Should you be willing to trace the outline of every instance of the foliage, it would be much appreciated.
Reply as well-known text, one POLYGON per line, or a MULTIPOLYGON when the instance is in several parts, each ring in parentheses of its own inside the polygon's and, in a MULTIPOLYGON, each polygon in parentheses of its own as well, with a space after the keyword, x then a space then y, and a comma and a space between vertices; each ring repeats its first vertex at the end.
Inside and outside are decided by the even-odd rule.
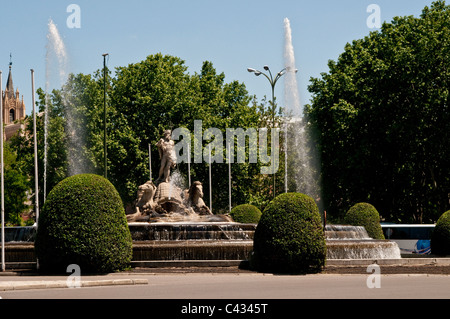
POLYGON ((438 255, 450 255, 450 210, 442 214, 438 220, 433 231, 431 238, 431 253, 438 255))
MULTIPOLYGON (((218 128, 224 137, 226 128, 253 128, 266 127, 270 112, 265 106, 265 100, 259 105, 248 93, 244 84, 234 81, 227 83, 223 73, 218 74, 210 61, 204 62, 200 73, 190 74, 182 59, 168 55, 154 54, 140 62, 117 68, 113 77, 108 70, 106 79, 107 155, 107 178, 117 189, 125 205, 129 205, 134 201, 138 186, 149 180, 149 143, 151 147, 152 178, 156 180, 159 169, 159 156, 156 144, 166 129, 187 128, 191 133, 191 142, 194 143, 194 120, 202 120, 202 137, 208 128, 218 128)), ((38 90, 40 112, 47 104, 49 117, 48 136, 48 162, 46 182, 47 192, 66 177, 80 172, 72 167, 82 167, 82 173, 104 174, 104 123, 103 69, 91 75, 78 74, 69 76, 66 84, 61 89, 52 91, 47 98, 44 91, 38 90)), ((261 163, 249 163, 248 150, 244 163, 233 163, 232 169, 233 204, 244 202, 264 206, 273 196, 270 192, 270 183, 272 176, 260 174, 261 163)), ((219 190, 228 189, 228 166, 226 162, 226 146, 223 140, 224 163, 212 163, 213 212, 222 213, 228 210, 228 193, 219 190)), ((14 149, 18 155, 18 161, 34 184, 33 148, 32 137, 32 118, 27 118, 26 133, 14 141, 14 149)), ((44 117, 40 115, 37 119, 39 167, 40 203, 43 203, 44 165, 44 117)), ((205 194, 209 194, 209 168, 204 159, 201 163, 194 163, 194 147, 191 147, 191 180, 200 180, 203 184, 205 194)), ((178 163, 177 168, 184 177, 187 189, 188 174, 187 163, 178 163)), ((204 138, 202 144, 204 148, 217 137, 204 138)), ((209 197, 205 197, 205 201, 210 202, 209 197)))
MULTIPOLYGON (((56 107, 60 102, 61 98, 59 92, 55 91, 47 101, 50 110, 49 114, 47 140, 47 171, 45 172, 44 159, 45 140, 44 133, 44 124, 45 118, 44 114, 45 98, 45 93, 42 89, 38 89, 37 93, 39 97, 39 101, 38 106, 41 110, 36 119, 38 163, 39 185, 39 201, 41 208, 44 201, 44 185, 46 193, 55 186, 67 176, 68 165, 67 158, 67 149, 62 145, 66 145, 65 120, 61 115, 61 110, 56 107), (44 172, 46 177, 44 184, 44 172)), ((25 129, 23 132, 12 137, 9 142, 13 151, 17 154, 17 164, 28 178, 33 189, 35 184, 34 159, 33 122, 33 117, 29 116, 24 119, 25 129)), ((33 205, 35 202, 34 195, 32 199, 33 205)))
POLYGON ((305 107, 305 115, 318 133, 315 141, 319 146, 322 163, 322 178, 325 208, 329 216, 338 219, 343 216, 353 202, 370 202, 376 206, 385 220, 394 222, 415 223, 435 221, 441 212, 450 208, 450 159, 447 154, 450 147, 449 85, 450 79, 450 8, 442 1, 436 1, 430 7, 425 7, 420 17, 395 17, 391 23, 384 23, 380 31, 372 32, 364 38, 348 43, 337 61, 328 61, 329 73, 321 73, 321 78, 312 78, 309 90, 313 95, 312 104, 305 107))
POLYGON ((258 223, 262 213, 261 212, 256 206, 249 204, 242 204, 233 208, 230 213, 231 216, 235 222, 244 223, 258 223))
POLYGON ((374 239, 385 239, 380 223, 380 217, 378 212, 374 206, 368 203, 357 203, 351 207, 345 216, 345 223, 355 226, 364 226, 369 236, 374 239))
POLYGON ((18 225, 20 226, 25 224, 25 223, 20 215, 25 212, 30 208, 27 204, 27 191, 29 190, 30 186, 26 176, 22 172, 21 168, 17 165, 16 154, 13 153, 8 143, 4 143, 4 192, 5 190, 4 199, 5 220, 6 224, 17 226, 18 225))
POLYGON ((48 271, 65 272, 68 264, 78 264, 83 272, 109 272, 123 269, 130 264, 132 256, 132 242, 121 198, 111 183, 101 176, 90 174, 79 174, 65 179, 56 186, 50 192, 39 217, 39 226, 36 236, 35 245, 36 253, 41 270, 48 271))
POLYGON ((308 273, 309 272, 317 272, 321 270, 325 263, 326 253, 326 245, 323 227, 317 206, 313 199, 306 195, 299 193, 285 193, 278 196, 269 203, 263 212, 255 232, 254 239, 254 254, 252 260, 253 267, 260 271, 308 273))
MULTIPOLYGON (((156 54, 141 62, 117 69, 117 74, 113 81, 113 89, 111 95, 112 103, 115 107, 115 112, 112 116, 117 128, 112 134, 118 134, 110 139, 117 141, 112 152, 116 158, 111 160, 111 179, 119 181, 127 180, 127 189, 120 192, 127 201, 134 199, 137 186, 145 182, 149 177, 148 160, 148 145, 151 144, 152 156, 152 172, 159 172, 159 157, 156 144, 166 129, 187 128, 191 133, 191 179, 203 182, 205 194, 209 194, 208 171, 209 167, 204 158, 201 163, 194 163, 194 120, 202 120, 202 137, 208 128, 218 128, 225 137, 225 128, 240 127, 244 129, 251 127, 259 127, 261 115, 255 105, 249 105, 251 100, 243 84, 236 81, 225 83, 225 75, 216 73, 211 62, 204 62, 200 74, 187 75, 187 68, 182 60, 175 57, 156 54)), ((246 163, 232 165, 233 185, 247 185, 247 187, 233 187, 233 200, 240 203, 248 200, 249 188, 253 186, 251 182, 254 176, 259 174, 259 164, 248 164, 248 157, 246 163)), ((228 177, 228 165, 212 162, 212 190, 227 189, 228 177)), ((228 193, 213 191, 214 211, 225 210, 228 204, 228 193)), ((187 181, 187 163, 180 163, 177 167, 187 181)), ((217 137, 209 139, 204 138, 201 146, 205 147, 217 137)), ((226 146, 223 148, 225 160, 226 146)))

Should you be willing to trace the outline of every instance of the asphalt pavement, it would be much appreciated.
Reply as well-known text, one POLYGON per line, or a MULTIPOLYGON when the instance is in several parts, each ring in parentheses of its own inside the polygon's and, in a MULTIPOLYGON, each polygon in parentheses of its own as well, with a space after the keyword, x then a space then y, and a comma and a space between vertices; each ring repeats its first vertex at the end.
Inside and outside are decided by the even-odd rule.
MULTIPOLYGON (((136 269, 126 272, 101 275, 61 276, 43 276, 34 272, 25 271, 0 273, 0 312, 9 309, 14 312, 26 305, 26 309, 37 315, 47 315, 52 312, 60 315, 63 308, 64 314, 79 315, 93 314, 97 313, 103 317, 115 315, 122 309, 126 309, 135 316, 156 313, 163 313, 169 318, 201 317, 226 318, 236 317, 243 318, 285 318, 308 307, 318 310, 323 314, 336 315, 336 311, 342 311, 362 306, 377 312, 388 308, 391 315, 398 309, 403 316, 408 312, 413 315, 417 309, 446 307, 450 294, 450 275, 442 274, 413 273, 409 274, 395 273, 384 273, 386 268, 367 268, 365 272, 357 273, 348 272, 349 267, 366 268, 361 266, 334 267, 344 271, 340 273, 323 273, 304 275, 286 275, 254 272, 236 267, 224 267, 136 269), (434 301, 431 306, 425 301, 434 301)), ((428 265, 427 267, 449 267, 428 265)))

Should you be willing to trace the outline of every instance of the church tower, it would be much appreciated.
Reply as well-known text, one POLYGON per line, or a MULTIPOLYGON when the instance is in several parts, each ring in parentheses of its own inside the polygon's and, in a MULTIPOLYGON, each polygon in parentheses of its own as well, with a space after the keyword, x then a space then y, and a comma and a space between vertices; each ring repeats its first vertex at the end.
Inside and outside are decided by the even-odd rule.
POLYGON ((3 104, 3 120, 5 124, 5 137, 7 141, 21 126, 18 122, 19 121, 25 118, 26 113, 23 97, 20 100, 19 90, 14 91, 11 68, 12 68, 12 61, 9 64, 9 72, 5 90, 2 92, 1 96, 3 104))

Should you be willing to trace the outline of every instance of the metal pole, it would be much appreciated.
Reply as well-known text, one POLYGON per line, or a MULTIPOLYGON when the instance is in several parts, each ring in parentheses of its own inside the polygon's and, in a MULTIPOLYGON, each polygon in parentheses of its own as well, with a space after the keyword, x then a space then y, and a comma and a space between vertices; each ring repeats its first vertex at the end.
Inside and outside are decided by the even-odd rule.
POLYGON ((231 214, 232 204, 231 199, 232 195, 231 190, 232 189, 231 184, 231 160, 230 147, 230 143, 228 143, 227 155, 228 159, 228 164, 229 182, 229 211, 231 214))
MULTIPOLYGON (((275 103, 274 92, 275 84, 272 80, 271 82, 272 90, 272 130, 273 130, 272 134, 276 134, 274 133, 275 125, 275 103)), ((275 158, 274 145, 271 146, 272 158, 272 164, 274 168, 273 175, 273 193, 274 199, 276 196, 276 181, 275 162, 275 158)))
POLYGON ((104 69, 104 177, 107 178, 107 148, 106 141, 107 137, 106 118, 106 56, 109 54, 107 53, 102 55, 104 59, 103 63, 104 69))
POLYGON ((147 144, 149 145, 149 171, 150 181, 152 181, 152 174, 151 159, 151 143, 147 144))
POLYGON ((3 272, 6 270, 5 263, 5 232, 4 227, 5 227, 4 204, 4 168, 3 145, 3 141, 4 137, 3 130, 3 108, 2 77, 2 71, 0 71, 0 110, 0 146, 1 168, 1 255, 2 263, 1 267, 3 272))
MULTIPOLYGON (((32 92, 32 96, 33 118, 33 125, 34 147, 34 155, 35 177, 35 207, 36 221, 35 219, 36 227, 36 231, 38 227, 39 213, 39 192, 38 181, 39 183, 38 176, 38 163, 37 140, 36 117, 35 91, 34 80, 34 70, 31 68, 32 92)), ((37 260, 37 269, 39 269, 39 260, 37 260)), ((45 201, 45 190, 44 193, 44 203, 45 201)), ((47 100, 47 95, 46 98, 47 100)))
MULTIPOLYGON (((270 77, 266 74, 265 73, 258 70, 251 68, 247 68, 248 72, 254 73, 256 76, 263 75, 267 78, 271 85, 272 91, 272 130, 276 129, 275 128, 275 97, 274 92, 275 86, 278 80, 285 74, 286 68, 283 69, 279 72, 277 74, 275 78, 273 78, 272 74, 269 67, 267 65, 263 67, 265 68, 264 69, 269 72, 270 77)), ((273 195, 275 198, 276 192, 276 182, 275 169, 273 172, 273 195)), ((274 145, 271 145, 273 164, 275 163, 274 145)))
POLYGON ((210 210, 212 213, 212 186, 211 169, 211 144, 209 144, 209 183, 210 201, 210 210))
POLYGON ((189 189, 191 185, 191 181, 190 166, 191 157, 190 148, 190 140, 187 145, 188 151, 187 149, 188 157, 187 163, 188 165, 188 179, 189 189))
POLYGON ((286 115, 285 120, 285 193, 289 192, 288 191, 288 186, 287 177, 288 169, 287 165, 288 161, 288 120, 286 115))
POLYGON ((36 224, 36 228, 38 224, 39 214, 39 194, 38 181, 39 183, 38 176, 38 163, 37 140, 36 117, 35 95, 34 78, 34 71, 35 70, 31 69, 32 91, 32 96, 33 118, 33 124, 34 146, 34 155, 35 177, 35 204, 36 224))

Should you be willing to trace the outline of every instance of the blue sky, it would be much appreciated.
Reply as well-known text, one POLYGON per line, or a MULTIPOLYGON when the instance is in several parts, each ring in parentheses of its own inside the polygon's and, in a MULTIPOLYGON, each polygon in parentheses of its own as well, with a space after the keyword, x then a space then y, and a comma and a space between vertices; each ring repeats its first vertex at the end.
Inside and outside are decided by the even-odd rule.
MULTIPOLYGON (((35 69, 35 86, 45 88, 45 59, 49 18, 54 21, 65 43, 69 57, 69 73, 92 73, 103 66, 103 53, 109 53, 108 67, 113 68, 139 62, 151 54, 159 53, 177 56, 184 60, 190 74, 200 72, 202 61, 212 61, 217 71, 225 73, 227 82, 235 80, 244 82, 249 92, 260 100, 264 95, 271 96, 270 85, 266 79, 247 72, 247 67, 260 68, 267 64, 275 73, 283 68, 284 27, 283 20, 287 17, 290 21, 296 61, 298 86, 302 105, 308 103, 310 98, 307 88, 311 77, 319 77, 321 72, 328 72, 327 63, 329 59, 336 60, 347 42, 364 37, 374 30, 369 28, 366 22, 369 15, 366 8, 371 4, 377 4, 380 8, 381 20, 390 22, 394 16, 419 15, 424 7, 432 4, 431 0, 336 0, 297 1, 238 0, 220 1, 193 0, 147 1, 139 0, 117 1, 96 0, 92 1, 78 0, 6 1, 2 0, 0 24, 1 35, 0 56, 0 68, 3 72, 3 90, 6 84, 10 52, 12 54, 14 87, 19 89, 24 98, 28 115, 32 110, 30 69, 35 69), (71 3, 79 5, 81 28, 68 28, 66 21, 70 14, 66 10, 71 3)), ((281 104, 283 95, 283 81, 279 81, 275 94, 281 104)))

